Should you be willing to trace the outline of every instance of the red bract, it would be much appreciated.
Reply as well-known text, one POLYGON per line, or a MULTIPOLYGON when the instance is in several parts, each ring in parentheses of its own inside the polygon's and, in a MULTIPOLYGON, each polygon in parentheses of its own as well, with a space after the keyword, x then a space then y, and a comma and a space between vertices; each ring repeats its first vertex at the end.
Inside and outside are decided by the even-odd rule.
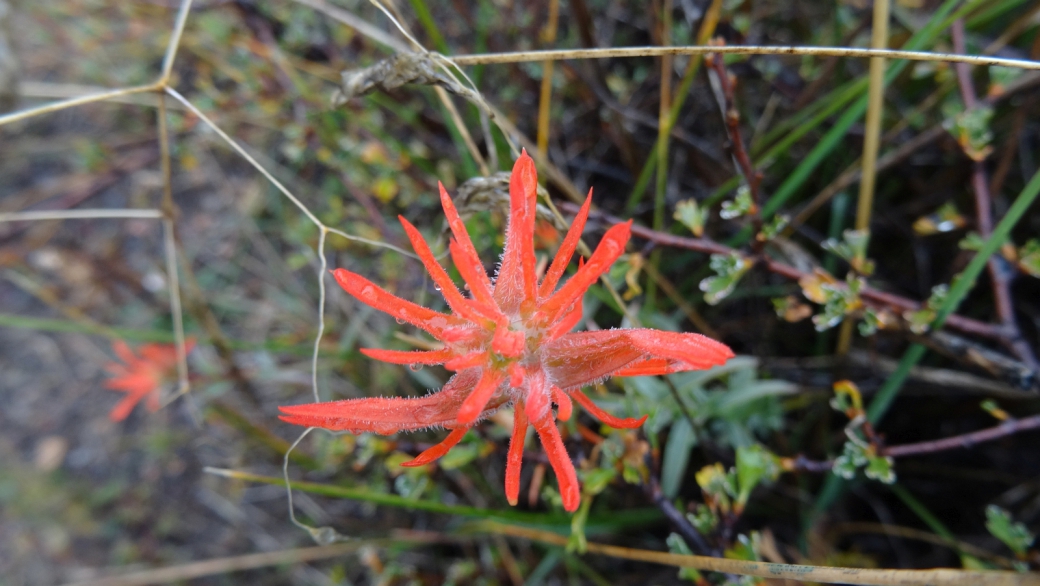
POLYGON ((510 182, 510 214, 503 257, 494 284, 489 278, 448 193, 440 186, 441 202, 454 237, 449 244, 450 254, 472 295, 466 298, 433 255, 419 231, 403 217, 399 218, 416 252, 448 304, 451 314, 434 311, 396 297, 358 274, 342 269, 334 271, 335 280, 350 294, 370 306, 424 330, 442 343, 442 349, 427 351, 361 350, 366 356, 391 363, 414 365, 439 364, 457 373, 438 391, 421 398, 367 398, 283 407, 281 419, 294 424, 328 429, 387 434, 439 426, 452 430, 444 440, 403 465, 420 466, 443 456, 480 420, 505 404, 514 406, 514 427, 507 457, 505 489, 508 502, 517 504, 524 439, 529 425, 533 425, 558 478, 564 509, 575 512, 580 502, 580 491, 575 471, 555 422, 572 416, 572 399, 606 424, 618 428, 637 428, 647 419, 619 419, 601 410, 579 389, 611 376, 657 375, 718 366, 734 355, 727 346, 698 334, 668 332, 649 329, 621 329, 568 333, 581 320, 583 295, 623 252, 630 235, 630 222, 611 226, 588 261, 580 264, 577 272, 557 288, 577 245, 590 210, 591 190, 540 284, 537 279, 534 247, 537 176, 534 161, 524 152, 514 166, 510 182))
MULTIPOLYGON (((111 362, 105 366, 112 376, 105 384, 106 388, 128 394, 113 409, 108 416, 114 421, 124 420, 139 402, 147 397, 146 405, 150 411, 156 411, 160 405, 159 398, 160 386, 176 367, 177 357, 175 345, 166 344, 146 344, 140 347, 139 356, 135 354, 123 340, 115 340, 112 349, 123 362, 111 362)), ((186 351, 191 351, 195 341, 189 340, 186 345, 186 351)))

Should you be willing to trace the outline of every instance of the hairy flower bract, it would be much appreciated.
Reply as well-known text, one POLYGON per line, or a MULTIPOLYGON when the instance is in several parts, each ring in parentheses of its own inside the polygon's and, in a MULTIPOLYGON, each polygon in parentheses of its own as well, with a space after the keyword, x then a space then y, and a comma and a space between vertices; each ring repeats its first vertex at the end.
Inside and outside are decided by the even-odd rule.
POLYGON ((611 376, 656 375, 707 368, 723 363, 734 355, 728 347, 702 335, 645 329, 619 329, 571 332, 582 318, 582 295, 621 255, 630 236, 631 221, 614 225, 606 232, 593 254, 559 287, 589 216, 591 190, 540 283, 534 250, 537 177, 534 161, 524 152, 514 165, 510 182, 510 210, 503 255, 495 281, 490 280, 449 194, 439 185, 442 205, 453 237, 449 243, 449 254, 472 295, 465 297, 434 256, 420 232, 403 217, 399 218, 415 251, 446 300, 451 314, 438 312, 397 297, 358 274, 339 268, 332 273, 340 286, 363 303, 422 329, 441 342, 442 348, 427 351, 361 350, 366 356, 391 363, 413 365, 441 364, 455 375, 438 391, 419 398, 367 398, 281 407, 284 422, 327 429, 388 434, 440 426, 452 430, 444 440, 403 465, 424 465, 444 455, 478 422, 505 405, 514 407, 514 426, 507 456, 505 490, 509 503, 517 504, 524 439, 529 426, 533 426, 555 471, 565 509, 574 512, 580 503, 580 486, 555 421, 572 417, 572 399, 607 425, 620 428, 637 428, 647 419, 621 419, 602 411, 580 389, 611 376))

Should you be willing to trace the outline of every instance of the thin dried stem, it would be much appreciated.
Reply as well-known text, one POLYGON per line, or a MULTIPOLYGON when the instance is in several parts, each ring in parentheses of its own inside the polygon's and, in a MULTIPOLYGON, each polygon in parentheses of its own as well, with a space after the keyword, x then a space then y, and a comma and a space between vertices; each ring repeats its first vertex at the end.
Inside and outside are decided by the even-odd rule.
MULTIPOLYGON (((447 111, 453 123, 458 130, 467 148, 479 167, 482 175, 486 177, 490 175, 490 170, 487 163, 468 130, 461 116, 444 87, 434 86, 434 90, 447 111)), ((488 146, 493 149, 493 144, 488 146)))
POLYGON ((160 78, 156 85, 164 87, 168 84, 182 36, 192 4, 192 0, 182 0, 171 36, 164 57, 160 78))
MULTIPOLYGON (((760 187, 762 176, 753 166, 740 131, 740 115, 735 102, 734 82, 726 68, 721 54, 715 53, 710 58, 710 63, 719 87, 720 107, 727 132, 732 156, 748 187, 753 204, 752 209, 749 213, 756 235, 760 233, 763 225, 761 210, 762 197, 760 187)), ((756 249, 760 250, 763 243, 756 238, 756 249)))
POLYGON ((327 259, 324 252, 326 237, 329 231, 326 227, 322 226, 319 235, 317 251, 319 259, 318 279, 319 289, 318 327, 315 337, 311 362, 311 375, 312 391, 315 402, 320 402, 318 383, 318 362, 320 345, 325 329, 325 321, 324 314, 326 302, 325 276, 327 272, 327 259))
POLYGON ((320 12, 333 19, 352 28, 367 38, 391 49, 396 52, 406 52, 410 50, 407 44, 352 13, 339 7, 335 6, 324 0, 292 0, 297 3, 311 8, 316 11, 320 12))
POLYGON ((1040 62, 1027 60, 934 52, 833 47, 781 46, 740 46, 730 45, 724 47, 702 46, 682 46, 660 47, 649 46, 589 49, 524 51, 452 56, 452 60, 459 65, 495 64, 553 60, 655 57, 666 55, 703 55, 715 52, 724 54, 761 55, 827 56, 859 58, 881 57, 891 59, 903 59, 915 61, 962 63, 984 66, 1000 66, 1030 70, 1040 70, 1040 62))
POLYGON ((0 116, 0 126, 46 114, 63 110, 76 106, 99 102, 130 95, 157 91, 161 87, 154 83, 150 84, 115 89, 59 101, 15 112, 0 116))
POLYGON ((170 297, 170 309, 173 323, 175 350, 177 359, 178 387, 173 396, 167 402, 189 392, 190 388, 186 356, 186 345, 177 261, 175 232, 175 226, 173 220, 164 218, 164 252, 167 273, 168 289, 170 297))
POLYGON ((0 213, 0 222, 34 221, 80 219, 160 219, 164 217, 164 213, 156 209, 76 209, 72 210, 49 210, 0 213))
POLYGON ((175 89, 167 86, 164 90, 171 96, 180 102, 189 110, 198 117, 208 126, 226 143, 261 174, 284 195, 314 224, 319 227, 323 225, 313 213, 277 179, 239 144, 208 117, 175 89))
MULTIPOLYGON (((186 354, 187 355, 183 318, 176 248, 175 220, 177 211, 172 196, 172 172, 167 113, 165 93, 159 93, 158 98, 157 124, 159 131, 160 161, 163 188, 161 205, 164 215, 163 223, 164 231, 164 247, 171 312, 173 324, 178 376, 178 389, 167 403, 177 397, 190 391, 186 354)), ((191 2, 186 2, 181 6, 185 6, 191 2)))
MULTIPOLYGON (((871 57, 869 64, 868 104, 866 116, 862 160, 862 170, 855 228, 859 230, 869 230, 875 185, 877 156, 879 148, 884 101, 884 89, 885 57, 871 57)), ((871 44, 872 49, 885 49, 888 43, 889 0, 875 0, 874 5, 871 44)))
MULTIPOLYGON (((869 74, 868 99, 865 123, 862 162, 855 228, 860 231, 869 231, 872 212, 877 171, 876 167, 880 142, 883 115, 886 60, 882 57, 872 57, 869 61, 869 74)), ((888 45, 888 30, 890 6, 890 0, 875 0, 874 5, 872 25, 871 49, 885 49, 888 45)), ((844 320, 840 328, 836 350, 839 356, 846 355, 851 345, 853 324, 852 320, 844 320)), ((865 260, 865 250, 852 261, 854 270, 862 267, 865 260)))
MULTIPOLYGON (((767 563, 701 556, 675 554, 588 542, 587 552, 623 559, 710 571, 775 579, 787 579, 807 582, 887 586, 921 586, 939 584, 947 586, 1040 586, 1040 576, 1003 571, 975 571, 948 569, 914 570, 870 569, 767 563)), ((543 530, 494 522, 483 522, 478 527, 482 530, 558 546, 565 546, 569 540, 566 536, 543 530)))
MULTIPOLYGON (((549 128, 551 109, 552 85, 554 62, 550 60, 543 63, 539 102, 537 138, 538 151, 548 157, 549 128)), ((550 46, 555 42, 558 28, 559 0, 550 0, 548 21, 543 32, 543 41, 550 46)))
POLYGON ((305 563, 326 559, 337 558, 353 554, 363 548, 377 548, 413 545, 417 546, 431 544, 469 540, 464 536, 450 536, 434 533, 410 531, 401 531, 388 538, 355 540, 347 543, 291 549, 225 557, 205 560, 71 583, 66 586, 142 586, 175 583, 208 576, 215 576, 248 570, 305 563))
MULTIPOLYGON (((451 100, 446 90, 440 86, 434 86, 435 92, 443 105, 448 111, 450 117, 471 155, 478 165, 483 176, 489 176, 491 172, 483 156, 478 149, 458 111, 451 100)), ((404 23, 403 23, 383 4, 382 0, 370 0, 414 46, 416 50, 425 55, 429 56, 434 63, 450 76, 454 76, 451 67, 450 59, 438 53, 428 51, 415 37, 404 23)), ((463 74, 475 96, 474 100, 479 110, 485 103, 482 96, 468 77, 463 74)), ((489 152, 494 148, 494 144, 490 139, 490 128, 485 123, 484 128, 487 135, 489 152)))

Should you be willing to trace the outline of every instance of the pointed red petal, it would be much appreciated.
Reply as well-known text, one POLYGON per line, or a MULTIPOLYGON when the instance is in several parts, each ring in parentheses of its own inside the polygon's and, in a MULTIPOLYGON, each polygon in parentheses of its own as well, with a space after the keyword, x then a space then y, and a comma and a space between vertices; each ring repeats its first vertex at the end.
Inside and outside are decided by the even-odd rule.
POLYGON ((471 353, 456 357, 444 363, 445 370, 459 371, 483 365, 487 363, 489 359, 487 351, 476 351, 471 353))
POLYGON ((610 267, 624 251, 625 246, 630 236, 630 221, 612 226, 606 233, 587 263, 583 266, 558 290, 541 305, 540 309, 547 323, 554 323, 560 314, 572 305, 604 273, 608 271, 610 267))
POLYGON ((546 378, 545 371, 541 368, 535 368, 528 371, 527 376, 527 391, 525 397, 525 403, 527 418, 532 421, 537 421, 547 416, 551 416, 551 406, 552 400, 551 387, 546 378))
POLYGON ((146 394, 154 389, 158 387, 158 382, 152 374, 148 372, 135 372, 126 373, 120 376, 109 379, 105 383, 105 388, 112 390, 131 393, 131 394, 142 395, 146 394))
POLYGON ((505 492, 509 505, 516 506, 518 501, 524 444, 529 423, 525 413, 524 403, 517 400, 514 404, 514 425, 507 455, 505 478, 505 492))
POLYGON ((652 376, 668 374, 681 370, 681 364, 677 363, 665 358, 650 358, 633 363, 629 366, 615 372, 613 376, 621 377, 642 376, 652 376))
POLYGON ((524 301, 536 301, 537 283, 535 272, 534 233, 537 198, 537 173, 533 159, 524 151, 514 164, 510 180, 510 213, 506 233, 506 240, 502 260, 495 283, 494 296, 504 313, 514 313, 524 301))
POLYGON ((565 390, 576 388, 599 381, 645 357, 645 351, 635 346, 625 335, 626 330, 600 330, 593 332, 579 332, 566 334, 543 347, 543 354, 551 383, 565 390))
POLYGON ((583 316, 583 307, 582 300, 580 297, 571 308, 555 323, 551 327, 545 339, 546 343, 554 340, 570 332, 581 320, 583 316))
POLYGON ((450 449, 457 445, 469 430, 469 427, 461 427, 453 430, 444 440, 419 454, 415 459, 400 464, 404 467, 416 467, 424 465, 434 461, 445 455, 450 449))
POLYGON ((360 351, 363 355, 373 359, 395 364, 417 364, 430 365, 443 363, 451 359, 454 355, 453 351, 448 348, 430 351, 400 351, 380 349, 373 349, 361 348, 360 351))
POLYGON ((456 285, 433 255, 427 243, 420 232, 402 216, 398 217, 416 253, 440 291, 445 300, 454 313, 478 323, 482 320, 479 314, 470 306, 470 302, 463 296, 456 285))
POLYGON ((592 190, 590 189, 586 200, 573 220, 570 228, 542 282, 539 291, 539 298, 546 298, 554 291, 568 264, 580 240, 589 212, 591 204, 592 190))
POLYGON ((552 386, 552 391, 553 401, 558 405, 557 419, 561 421, 568 421, 572 416, 573 410, 573 406, 569 395, 556 386, 552 386))
POLYGON ((124 420, 127 418, 141 398, 140 396, 128 395, 118 402, 109 414, 110 420, 116 422, 124 420))
POLYGON ((514 389, 521 388, 524 384, 526 380, 526 372, 522 365, 518 362, 514 362, 507 367, 507 372, 509 379, 509 386, 514 389))
POLYGON ((367 398, 279 407, 283 414, 279 418, 291 424, 335 430, 346 430, 356 433, 368 431, 388 435, 404 430, 411 431, 437 426, 456 426, 456 412, 482 375, 479 369, 471 369, 458 373, 449 380, 441 390, 422 397, 367 398))
POLYGON ((138 361, 137 357, 126 343, 121 340, 114 340, 112 344, 112 348, 115 353, 122 361, 128 365, 138 361))
POLYGON ((465 323, 456 317, 438 312, 397 297, 359 275, 343 269, 336 269, 333 273, 338 284, 346 291, 357 299, 370 306, 416 326, 428 332, 435 337, 442 339, 449 328, 460 326, 465 323))
POLYGON ((704 369, 721 364, 734 355, 727 346, 699 334, 670 332, 647 329, 617 329, 567 334, 547 344, 543 350, 550 377, 554 384, 566 390, 583 386, 610 376, 634 376, 704 369))
POLYGON ((464 247, 456 240, 452 239, 449 243, 449 252, 456 267, 477 302, 485 308, 492 308, 496 315, 500 314, 497 304, 493 298, 483 266, 479 261, 473 262, 468 259, 464 247))
POLYGON ((727 346, 703 335, 691 333, 681 333, 649 329, 630 329, 625 331, 628 337, 636 346, 652 356, 671 359, 676 367, 672 372, 683 370, 697 370, 719 365, 734 357, 732 350, 727 346))
POLYGON ((608 426, 621 429, 632 429, 640 427, 646 420, 649 415, 645 415, 639 419, 631 418, 618 418, 608 413, 600 408, 586 395, 579 388, 570 392, 570 396, 582 406, 585 410, 608 426))
POLYGON ((580 504, 580 490, 574 466, 567 452, 553 418, 548 414, 541 419, 533 422, 547 456, 556 474, 565 511, 575 512, 580 504))
POLYGON ((484 369, 480 379, 458 410, 457 419, 459 424, 466 425, 475 422, 485 410, 487 405, 501 385, 506 375, 502 371, 490 369, 484 369))
POLYGON ((491 284, 484 269, 476 250, 472 243, 464 223, 458 213, 450 196, 445 189, 442 184, 438 183, 441 201, 449 227, 458 243, 460 253, 458 257, 453 253, 453 259, 462 273, 461 264, 475 269, 475 275, 476 279, 472 282, 466 279, 476 299, 486 303, 491 300, 491 284))

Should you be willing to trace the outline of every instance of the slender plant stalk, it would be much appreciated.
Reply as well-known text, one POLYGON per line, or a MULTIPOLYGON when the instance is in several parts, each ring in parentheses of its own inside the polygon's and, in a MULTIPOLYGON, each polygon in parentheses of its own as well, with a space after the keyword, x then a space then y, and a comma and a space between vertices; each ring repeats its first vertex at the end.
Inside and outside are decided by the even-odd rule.
MULTIPOLYGON (((544 157, 548 157, 548 145, 549 141, 554 61, 548 60, 543 63, 539 102, 537 137, 538 152, 544 157)), ((549 13, 547 23, 543 31, 543 41, 550 46, 556 41, 559 17, 559 0, 549 0, 549 13)))
MULTIPOLYGON (((869 64, 869 84, 862 161, 862 167, 855 225, 856 230, 868 231, 870 227, 876 181, 876 169, 883 116, 885 77, 885 59, 881 57, 871 57, 869 64)), ((871 49, 886 49, 888 45, 888 31, 890 0, 875 0, 873 13, 871 49)), ((839 333, 836 353, 840 356, 847 354, 851 344, 853 325, 852 320, 843 320, 839 333)), ((865 251, 854 260, 860 267, 865 260, 865 251)))
MULTIPOLYGON (((679 85, 671 101, 668 119, 669 134, 677 121, 682 108, 689 94, 694 79, 703 60, 703 55, 696 55, 690 57, 679 85)), ((658 151, 655 150, 652 156, 647 159, 637 179, 626 205, 626 213, 631 214, 638 205, 643 196, 658 162, 658 151)), ((715 33, 721 14, 722 0, 713 0, 711 5, 705 13, 700 25, 697 37, 698 44, 706 45, 715 33)))
MULTIPOLYGON (((656 175, 653 222, 653 228, 658 231, 663 229, 667 190, 669 140, 671 132, 671 89, 673 56, 669 54, 661 55, 660 68, 659 113, 659 128, 655 152, 656 158, 656 175)), ((664 0, 660 16, 660 37, 662 46, 671 45, 672 12, 673 0, 664 0)), ((653 311, 656 304, 657 284, 651 279, 647 284, 645 294, 645 305, 648 311, 653 311)), ((657 270, 660 266, 661 250, 653 250, 648 264, 657 270)))
MULTIPOLYGON (((588 542, 587 552, 623 559, 701 570, 774 579, 785 579, 805 582, 886 586, 928 586, 941 584, 945 586, 1040 586, 1040 576, 1006 571, 976 571, 949 569, 915 570, 871 569, 768 563, 702 556, 676 554, 588 542)), ((538 529, 485 521, 476 526, 475 530, 500 534, 558 546, 565 546, 569 540, 565 536, 538 529)))

